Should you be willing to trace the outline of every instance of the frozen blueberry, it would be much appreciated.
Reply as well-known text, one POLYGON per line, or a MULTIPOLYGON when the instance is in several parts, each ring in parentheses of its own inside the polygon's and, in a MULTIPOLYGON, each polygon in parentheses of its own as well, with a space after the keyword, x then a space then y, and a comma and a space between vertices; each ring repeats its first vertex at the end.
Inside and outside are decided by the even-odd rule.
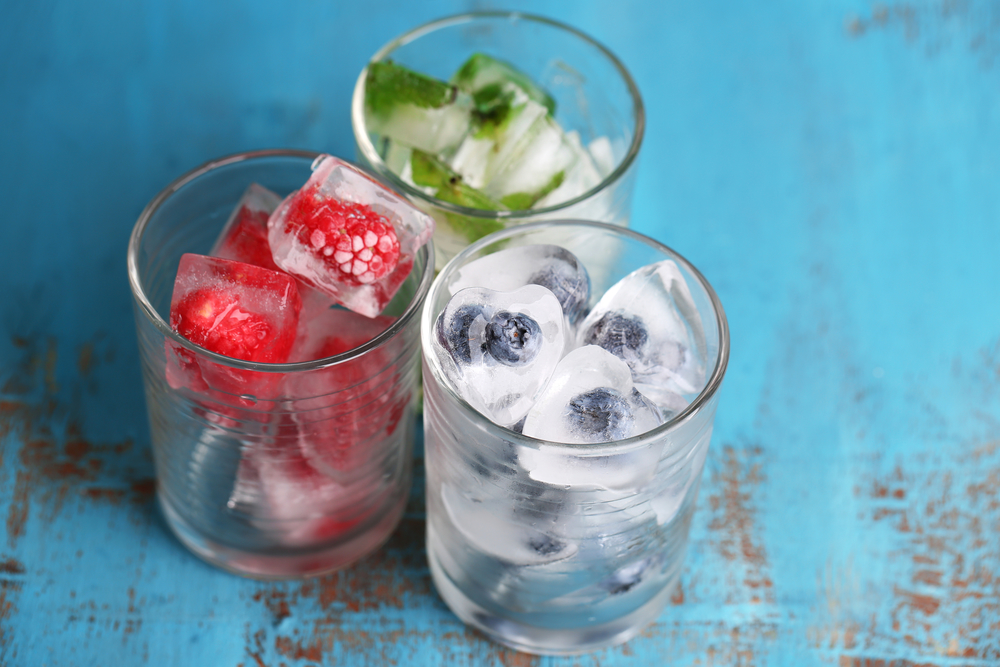
POLYGON ((557 298, 568 321, 574 324, 584 316, 590 293, 590 279, 586 271, 573 254, 563 248, 558 247, 553 250, 551 257, 553 261, 529 277, 526 283, 539 285, 548 288, 557 298))
POLYGON ((631 431, 634 419, 633 412, 628 400, 619 392, 609 388, 600 387, 578 395, 571 399, 565 415, 573 429, 593 437, 594 442, 619 440, 626 438, 631 431))
POLYGON ((640 358, 640 351, 645 345, 648 339, 648 335, 645 325, 638 316, 630 316, 621 311, 613 311, 607 313, 591 326, 584 336, 583 345, 595 344, 607 350, 616 356, 626 361, 640 358))
POLYGON ((528 546, 541 556, 549 556, 557 554, 563 551, 566 547, 565 543, 545 534, 539 534, 528 539, 528 546))
POLYGON ((601 588, 605 589, 611 595, 615 595, 626 593, 640 583, 646 573, 659 559, 657 556, 646 558, 621 568, 599 584, 601 588))
POLYGON ((542 343, 541 329, 535 320, 521 313, 513 314, 506 311, 500 311, 495 315, 487 326, 485 336, 486 340, 485 344, 490 355, 507 366, 520 366, 531 362, 537 355, 542 343))
POLYGON ((484 317, 484 306, 474 304, 460 306, 446 322, 443 314, 437 321, 437 336, 440 343, 450 354, 458 364, 471 364, 470 336, 469 331, 472 324, 478 317, 484 317))

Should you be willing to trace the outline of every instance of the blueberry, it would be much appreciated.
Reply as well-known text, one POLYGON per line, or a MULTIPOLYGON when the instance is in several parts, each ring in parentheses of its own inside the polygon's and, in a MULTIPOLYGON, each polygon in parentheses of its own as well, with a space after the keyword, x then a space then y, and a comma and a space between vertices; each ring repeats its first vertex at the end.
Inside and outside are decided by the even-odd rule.
POLYGON ((506 311, 500 311, 492 319, 485 330, 486 350, 498 361, 509 366, 519 366, 529 363, 537 356, 542 344, 541 329, 535 320, 521 313, 513 314, 506 311))
POLYGON ((599 584, 604 589, 611 595, 616 595, 628 592, 642 581, 644 575, 654 563, 658 561, 658 557, 649 557, 621 568, 599 584))
POLYGON ((640 350, 645 346, 648 339, 647 329, 640 317, 633 315, 627 315, 622 311, 615 311, 604 314, 598 321, 593 324, 584 336, 583 345, 596 344, 625 361, 636 360, 642 357, 640 350))
POLYGON ((479 317, 485 317, 483 306, 474 304, 460 306, 446 319, 447 311, 440 316, 437 322, 436 332, 439 343, 446 349, 458 364, 470 364, 472 360, 471 354, 469 330, 473 322, 479 317))
POLYGON ((586 436, 593 442, 607 442, 626 438, 631 431, 634 419, 633 412, 628 400, 620 393, 612 389, 601 387, 575 396, 569 402, 566 418, 574 430, 586 436))
POLYGON ((528 278, 528 283, 543 286, 553 292, 562 307, 564 313, 570 323, 574 323, 583 316, 590 294, 590 279, 586 271, 573 254, 561 247, 553 251, 551 263, 528 278))
POLYGON ((544 534, 539 534, 529 538, 528 542, 528 546, 541 556, 548 556, 560 553, 566 548, 566 544, 563 542, 544 534))

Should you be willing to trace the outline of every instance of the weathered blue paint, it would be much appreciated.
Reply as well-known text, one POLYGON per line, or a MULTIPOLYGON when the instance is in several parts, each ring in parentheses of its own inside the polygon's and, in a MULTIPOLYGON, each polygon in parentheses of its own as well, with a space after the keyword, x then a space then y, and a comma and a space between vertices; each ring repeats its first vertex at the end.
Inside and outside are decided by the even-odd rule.
POLYGON ((1000 664, 1000 305, 1000 3, 992 0, 706 2, 510 3, 564 20, 599 38, 627 62, 645 96, 648 124, 634 206, 634 226, 689 256, 715 286, 729 314, 733 348, 681 589, 657 623, 626 646, 572 659, 538 659, 500 649, 462 626, 432 592, 422 549, 422 488, 418 482, 407 518, 389 545, 361 565, 314 582, 258 584, 215 571, 188 554, 167 532, 152 503, 152 469, 124 262, 127 235, 142 206, 170 179, 211 157, 255 147, 295 146, 353 155, 348 103, 357 71, 380 44, 421 21, 484 5, 441 0, 419 3, 130 2, 8 2, 0 28, 0 374, 0 665, 198 664, 255 667, 388 664, 474 665, 993 665, 1000 664))

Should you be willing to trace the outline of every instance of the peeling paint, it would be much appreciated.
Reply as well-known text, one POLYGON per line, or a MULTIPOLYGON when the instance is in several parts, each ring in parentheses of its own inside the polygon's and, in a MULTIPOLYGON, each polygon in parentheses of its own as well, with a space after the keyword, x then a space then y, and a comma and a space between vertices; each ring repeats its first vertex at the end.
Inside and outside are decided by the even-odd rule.
POLYGON ((874 3, 868 13, 848 15, 844 22, 845 31, 852 38, 857 39, 876 32, 896 33, 901 35, 907 44, 920 46, 929 57, 955 45, 962 47, 975 56, 982 67, 990 67, 1000 54, 1000 6, 985 0, 936 0, 935 2, 919 3, 914 2, 874 3))

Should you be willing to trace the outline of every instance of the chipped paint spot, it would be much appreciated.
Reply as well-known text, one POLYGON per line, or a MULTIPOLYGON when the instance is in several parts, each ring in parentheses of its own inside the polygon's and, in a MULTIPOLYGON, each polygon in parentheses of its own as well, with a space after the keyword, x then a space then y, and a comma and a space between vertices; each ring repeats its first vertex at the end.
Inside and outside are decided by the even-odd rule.
POLYGON ((77 362, 77 366, 81 376, 86 377, 92 369, 94 364, 94 344, 88 341, 81 346, 77 362))
POLYGON ((0 560, 0 575, 6 574, 7 575, 20 575, 25 573, 25 569, 24 565, 15 559, 10 557, 0 560))
POLYGON ((887 4, 875 3, 868 14, 850 14, 844 21, 845 32, 852 38, 857 39, 871 33, 880 32, 901 34, 907 44, 920 46, 929 57, 955 45, 964 46, 969 53, 974 54, 982 67, 989 67, 1000 54, 1000 9, 996 4, 987 1, 961 0, 938 0, 924 3, 900 2, 887 4))
MULTIPOLYGON (((915 454, 901 460, 887 472, 868 474, 869 479, 854 490, 862 504, 861 527, 867 534, 878 535, 876 544, 883 545, 885 562, 892 579, 874 582, 874 597, 882 611, 856 602, 831 612, 832 624, 817 632, 817 645, 849 652, 841 656, 840 665, 897 664, 884 658, 906 651, 910 654, 979 660, 992 665, 1000 661, 1000 542, 995 538, 1000 532, 1000 447, 993 441, 956 451, 915 454)), ((855 580, 850 594, 826 584, 821 591, 828 601, 856 601, 861 599, 855 580)))
POLYGON ((720 464, 712 466, 712 487, 718 491, 709 497, 708 503, 711 516, 708 526, 713 546, 722 558, 732 564, 728 576, 733 577, 727 599, 728 603, 765 603, 773 604, 775 600, 767 555, 756 522, 757 508, 754 496, 764 481, 762 466, 763 451, 759 446, 740 450, 727 446, 722 449, 722 459, 720 464))

